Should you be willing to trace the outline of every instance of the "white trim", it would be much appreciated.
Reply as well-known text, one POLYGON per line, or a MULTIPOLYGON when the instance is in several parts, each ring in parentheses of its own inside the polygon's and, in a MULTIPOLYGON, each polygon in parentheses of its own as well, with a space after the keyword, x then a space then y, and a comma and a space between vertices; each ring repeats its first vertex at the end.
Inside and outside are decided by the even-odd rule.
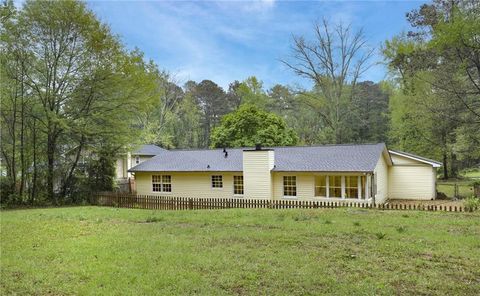
POLYGON ((361 179, 362 176, 358 176, 357 179, 357 198, 360 199, 362 198, 362 194, 361 179))
POLYGON ((406 154, 397 151, 389 150, 389 153, 403 157, 411 159, 424 163, 429 164, 436 168, 441 167, 441 164, 437 163, 439 162, 428 161, 424 159, 422 159, 406 154))
POLYGON ((312 200, 317 201, 323 201, 342 202, 350 202, 365 203, 369 203, 373 200, 371 198, 367 199, 349 198, 329 198, 321 197, 317 197, 312 200))

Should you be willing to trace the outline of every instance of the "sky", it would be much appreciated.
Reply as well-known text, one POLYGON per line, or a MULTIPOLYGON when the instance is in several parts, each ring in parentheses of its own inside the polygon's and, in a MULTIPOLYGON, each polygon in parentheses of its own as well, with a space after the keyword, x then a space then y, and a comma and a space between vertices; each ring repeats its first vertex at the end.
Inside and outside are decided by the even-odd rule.
MULTIPOLYGON (((304 36, 308 40, 312 39, 314 22, 324 19, 333 24, 341 22, 352 25, 353 30, 363 29, 370 46, 376 48, 376 54, 372 62, 382 62, 380 47, 385 40, 409 29, 404 13, 420 6, 425 1, 295 1, 266 0, 258 1, 87 1, 88 5, 102 21, 110 25, 113 33, 118 34, 129 49, 137 47, 144 52, 146 58, 154 60, 160 68, 169 72, 180 85, 189 80, 200 81, 206 79, 212 80, 224 88, 228 88, 229 83, 235 80, 241 81, 250 76, 255 76, 263 81, 265 89, 278 83, 293 86, 310 87, 311 83, 304 78, 297 76, 282 63, 280 59, 288 59, 291 54, 292 35, 304 36)), ((386 78, 386 67, 380 63, 374 66, 364 74, 361 80, 371 80, 376 82, 386 78)))

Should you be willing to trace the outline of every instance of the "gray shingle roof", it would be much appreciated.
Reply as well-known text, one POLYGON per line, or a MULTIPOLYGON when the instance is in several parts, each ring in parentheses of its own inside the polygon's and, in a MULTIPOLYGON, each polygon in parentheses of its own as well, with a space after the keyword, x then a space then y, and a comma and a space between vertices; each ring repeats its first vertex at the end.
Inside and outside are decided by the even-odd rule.
MULTIPOLYGON (((382 153, 386 148, 385 144, 381 143, 379 144, 343 145, 310 146, 308 147, 271 147, 274 151, 275 163, 274 171, 292 171, 357 172, 369 172, 373 171, 382 153)), ((154 157, 130 169, 131 172, 170 171, 193 171, 197 172, 214 171, 243 171, 243 148, 237 148, 233 149, 227 149, 228 157, 224 157, 223 149, 199 150, 165 150, 154 157)))
POLYGON ((155 145, 147 144, 145 145, 143 145, 138 149, 133 152, 132 151, 132 155, 156 155, 162 152, 169 151, 167 150, 162 148, 155 145))

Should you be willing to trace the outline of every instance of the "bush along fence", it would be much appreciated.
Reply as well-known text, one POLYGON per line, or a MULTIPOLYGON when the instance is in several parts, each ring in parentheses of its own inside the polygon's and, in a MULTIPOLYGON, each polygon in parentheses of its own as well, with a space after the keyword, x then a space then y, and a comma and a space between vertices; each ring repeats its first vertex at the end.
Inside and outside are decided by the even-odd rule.
POLYGON ((364 208, 386 210, 410 210, 433 211, 464 212, 465 208, 461 206, 425 205, 405 204, 381 204, 377 205, 348 201, 313 201, 291 200, 265 200, 261 199, 223 198, 195 198, 163 196, 138 195, 115 193, 101 193, 94 196, 93 203, 100 206, 108 206, 124 208, 149 209, 158 210, 185 210, 208 209, 250 208, 265 208, 276 209, 299 208, 337 208, 341 207, 364 208))

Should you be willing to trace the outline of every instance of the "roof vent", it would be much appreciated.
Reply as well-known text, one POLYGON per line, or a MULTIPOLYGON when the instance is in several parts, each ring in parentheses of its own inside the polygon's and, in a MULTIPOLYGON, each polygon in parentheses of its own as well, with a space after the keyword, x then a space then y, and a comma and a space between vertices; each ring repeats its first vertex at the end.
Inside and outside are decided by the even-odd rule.
POLYGON ((210 165, 207 165, 207 169, 210 169, 210 165))
POLYGON ((262 150, 261 144, 257 143, 255 146, 255 150, 262 150))
POLYGON ((224 157, 227 158, 228 157, 228 153, 226 150, 224 153, 224 157))

